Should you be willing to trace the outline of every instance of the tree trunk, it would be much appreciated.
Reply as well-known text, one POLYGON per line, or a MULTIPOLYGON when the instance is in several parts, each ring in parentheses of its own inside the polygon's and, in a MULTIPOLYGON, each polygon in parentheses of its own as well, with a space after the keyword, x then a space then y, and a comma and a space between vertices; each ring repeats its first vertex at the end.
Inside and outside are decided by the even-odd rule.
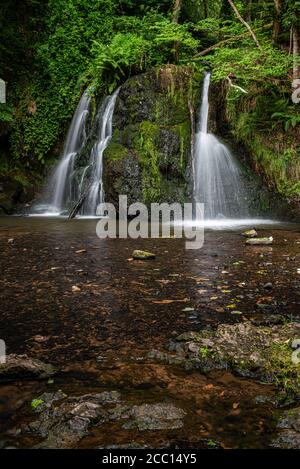
POLYGON ((293 79, 297 79, 300 78, 299 61, 299 40, 297 28, 294 24, 293 27, 293 32, 292 36, 293 48, 293 79))
POLYGON ((181 11, 183 0, 175 0, 174 7, 173 6, 172 22, 177 23, 178 23, 181 11))
POLYGON ((248 4, 247 9, 246 18, 247 22, 251 22, 252 20, 252 0, 248 0, 248 4))
POLYGON ((273 31, 272 38, 273 44, 279 44, 279 40, 281 29, 281 21, 282 5, 282 1, 280 0, 274 0, 275 11, 274 14, 273 31))
MULTIPOLYGON (((174 23, 178 23, 181 11, 183 0, 175 0, 174 7, 173 6, 172 21, 174 23)), ((176 41, 173 46, 174 50, 174 54, 175 62, 178 63, 179 59, 179 43, 180 42, 176 41)))
POLYGON ((228 1, 230 5, 231 6, 240 22, 247 28, 253 39, 258 48, 261 49, 261 47, 257 39, 255 34, 248 23, 243 19, 236 7, 232 0, 228 0, 228 1))
POLYGON ((203 3, 204 13, 204 17, 207 18, 208 18, 208 4, 207 0, 204 0, 203 3))

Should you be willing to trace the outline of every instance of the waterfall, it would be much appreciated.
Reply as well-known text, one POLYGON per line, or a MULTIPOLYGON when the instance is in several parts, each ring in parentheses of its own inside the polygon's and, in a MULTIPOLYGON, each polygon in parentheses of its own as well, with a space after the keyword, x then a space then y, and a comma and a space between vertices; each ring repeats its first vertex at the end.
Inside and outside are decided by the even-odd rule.
POLYGON ((118 88, 110 97, 106 98, 103 108, 104 110, 100 117, 99 122, 100 122, 98 138, 91 151, 89 164, 92 168, 91 185, 82 210, 82 215, 96 215, 97 207, 100 203, 104 202, 104 192, 102 175, 103 173, 103 154, 112 136, 112 121, 115 105, 119 90, 118 88))
POLYGON ((62 156, 53 171, 42 194, 41 201, 33 207, 33 213, 43 215, 58 215, 67 214, 74 202, 84 194, 84 202, 79 213, 82 215, 95 216, 98 204, 104 201, 104 192, 102 176, 103 168, 103 153, 111 138, 112 134, 112 121, 115 104, 119 90, 116 90, 113 94, 105 99, 97 114, 96 121, 97 136, 96 141, 92 147, 89 159, 87 166, 82 168, 81 176, 79 181, 74 176, 74 172, 76 165, 76 159, 84 147, 89 137, 86 132, 86 123, 89 112, 90 98, 86 92, 82 95, 73 117, 66 139, 62 156))
POLYGON ((202 101, 200 109, 200 117, 195 138, 194 157, 194 197, 195 201, 205 203, 204 207, 205 219, 213 219, 222 217, 231 218, 240 218, 248 215, 248 210, 246 200, 247 196, 240 170, 233 156, 227 147, 214 135, 208 132, 208 123, 210 74, 206 73, 204 80, 202 95, 202 101))
POLYGON ((54 169, 43 191, 41 199, 33 208, 34 213, 49 215, 57 215, 63 212, 67 209, 67 203, 72 197, 74 189, 72 181, 72 175, 76 156, 83 147, 86 142, 87 135, 85 130, 87 117, 89 112, 90 99, 86 91, 80 99, 67 134, 62 155, 58 163, 54 169))

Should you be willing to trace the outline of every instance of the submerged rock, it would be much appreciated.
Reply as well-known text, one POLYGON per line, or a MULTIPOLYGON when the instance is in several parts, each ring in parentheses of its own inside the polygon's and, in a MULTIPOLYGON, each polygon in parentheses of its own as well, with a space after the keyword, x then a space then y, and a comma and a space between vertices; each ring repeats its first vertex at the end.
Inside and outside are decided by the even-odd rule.
POLYGON ((155 254, 151 253, 152 252, 138 250, 134 250, 132 254, 133 259, 140 260, 155 259, 155 254))
POLYGON ((22 379, 43 379, 47 378, 51 376, 55 373, 55 369, 52 365, 44 363, 39 360, 31 358, 26 355, 21 355, 11 354, 6 357, 6 363, 0 363, 0 383, 13 380, 22 379))

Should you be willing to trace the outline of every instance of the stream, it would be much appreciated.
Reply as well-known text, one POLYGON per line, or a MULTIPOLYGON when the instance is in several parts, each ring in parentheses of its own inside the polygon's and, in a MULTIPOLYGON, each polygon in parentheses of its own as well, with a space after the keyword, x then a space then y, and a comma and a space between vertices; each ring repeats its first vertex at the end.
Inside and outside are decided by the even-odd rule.
POLYGON ((205 243, 201 250, 186 250, 184 239, 169 238, 153 239, 98 239, 95 232, 96 219, 75 219, 0 217, 1 266, 1 320, 0 337, 6 341, 7 353, 25 354, 56 366, 59 371, 51 381, 17 381, 0 386, 1 447, 30 448, 40 441, 39 437, 21 433, 17 429, 36 418, 29 403, 43 392, 62 391, 70 397, 95 392, 118 390, 128 406, 156 403, 171 403, 185 411, 182 428, 141 431, 135 428, 125 428, 120 421, 106 422, 93 428, 76 446, 84 448, 115 447, 135 443, 145 448, 181 447, 265 448, 275 432, 274 387, 234 375, 228 371, 216 370, 205 374, 174 365, 159 363, 147 355, 153 349, 163 350, 170 340, 186 331, 197 331, 223 323, 233 323, 248 320, 263 324, 270 316, 279 315, 296 320, 300 314, 299 256, 300 226, 295 224, 278 224, 257 229, 264 236, 274 236, 273 246, 245 246, 245 239, 240 236, 241 229, 205 230, 205 243), (131 260, 134 248, 156 253, 156 259, 145 261, 131 260), (272 284, 268 291, 265 284, 272 284))

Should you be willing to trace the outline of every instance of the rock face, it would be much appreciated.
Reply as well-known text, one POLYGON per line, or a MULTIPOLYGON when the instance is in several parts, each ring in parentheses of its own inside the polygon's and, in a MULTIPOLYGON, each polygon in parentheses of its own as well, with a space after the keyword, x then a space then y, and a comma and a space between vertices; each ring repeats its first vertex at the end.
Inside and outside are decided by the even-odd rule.
POLYGON ((34 192, 32 187, 25 186, 20 180, 17 176, 0 176, 0 214, 12 214, 15 210, 17 206, 23 204, 28 201, 33 197, 34 192))
POLYGON ((6 362, 0 364, 0 383, 18 379, 43 379, 47 378, 51 376, 55 373, 55 369, 52 365, 46 364, 38 360, 30 358, 26 355, 19 355, 11 354, 6 357, 6 362))
POLYGON ((208 371, 214 369, 229 369, 241 376, 262 380, 269 383, 274 383, 282 393, 281 398, 300 396, 300 368, 295 356, 298 352, 293 349, 293 340, 300 337, 300 323, 292 323, 281 325, 274 325, 270 327, 255 326, 249 321, 232 325, 222 324, 215 330, 208 329, 200 332, 191 332, 182 334, 169 346, 169 350, 176 353, 174 355, 153 351, 149 356, 160 360, 184 365, 191 368, 196 367, 203 371, 208 371))
POLYGON ((195 80, 191 70, 187 67, 179 67, 172 65, 166 65, 159 69, 152 70, 144 74, 131 78, 121 87, 116 104, 113 121, 114 130, 111 142, 104 153, 104 185, 107 202, 118 203, 118 194, 127 194, 129 204, 138 200, 147 204, 153 202, 182 202, 187 200, 191 194, 192 182, 191 174, 192 170, 191 155, 191 108, 198 106, 200 80, 195 80))

